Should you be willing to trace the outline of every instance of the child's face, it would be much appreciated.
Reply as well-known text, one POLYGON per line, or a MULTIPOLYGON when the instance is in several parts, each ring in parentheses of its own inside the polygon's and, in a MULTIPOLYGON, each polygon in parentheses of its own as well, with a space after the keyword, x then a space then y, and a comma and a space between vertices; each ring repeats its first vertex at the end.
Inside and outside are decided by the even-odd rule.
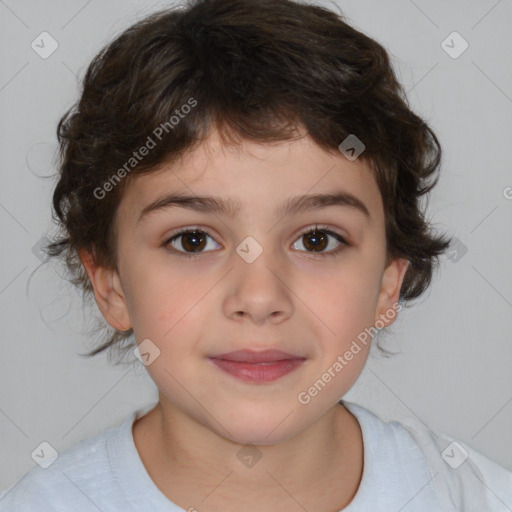
POLYGON ((397 301, 407 261, 395 260, 385 269, 385 239, 383 203, 376 182, 361 158, 351 162, 342 155, 332 155, 317 147, 310 138, 264 146, 244 141, 243 151, 222 147, 215 131, 209 141, 170 169, 136 178, 126 191, 117 212, 119 273, 97 273, 93 279, 97 301, 109 324, 124 331, 132 327, 138 343, 149 338, 161 354, 146 368, 159 389, 162 406, 170 411, 177 410, 221 436, 241 443, 274 444, 296 435, 317 420, 349 390, 361 372, 367 358, 371 340, 365 346, 357 337, 381 317, 386 325, 392 323, 394 315, 383 316, 397 301), (216 366, 209 357, 241 349, 277 349, 306 359, 292 371, 272 381, 258 382, 243 380, 216 366), (242 210, 234 216, 194 211, 174 206, 154 211, 139 219, 142 211, 155 200, 177 192, 185 195, 208 196, 240 202, 242 210), (332 206, 283 215, 277 211, 295 196, 348 192, 364 203, 370 216, 351 206, 332 206), (176 238, 167 248, 163 245, 179 228, 199 226, 209 234, 195 240, 191 235, 176 238), (316 224, 325 239, 302 235, 316 224), (358 346, 351 359, 340 360, 356 341, 358 346), (253 256, 259 247, 263 251, 250 263, 239 246, 253 256), (343 246, 327 229, 339 234, 351 245, 343 246), (319 391, 307 392, 327 372, 319 391), (202 252, 195 258, 185 258, 197 245, 202 252), (327 255, 339 248, 338 255, 327 255))

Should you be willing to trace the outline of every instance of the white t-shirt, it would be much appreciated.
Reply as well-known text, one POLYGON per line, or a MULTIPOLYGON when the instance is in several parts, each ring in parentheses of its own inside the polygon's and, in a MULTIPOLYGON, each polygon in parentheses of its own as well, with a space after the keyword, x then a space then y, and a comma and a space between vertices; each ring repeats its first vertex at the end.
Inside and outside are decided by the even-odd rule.
MULTIPOLYGON (((356 416, 361 427, 364 446, 364 466, 362 479, 356 495, 344 512, 399 512, 512 512, 512 473, 461 442, 454 444, 452 438, 434 433, 420 422, 384 422, 368 410, 356 404, 343 401, 344 405, 356 416)), ((184 512, 160 491, 148 474, 141 460, 133 440, 132 427, 135 420, 151 410, 151 406, 133 412, 123 424, 81 441, 61 454, 46 470, 36 465, 23 478, 0 495, 0 512, 99 512, 131 512, 135 511, 168 512, 184 512)), ((203 510, 198 496, 198 503, 189 505, 191 509, 203 510)))

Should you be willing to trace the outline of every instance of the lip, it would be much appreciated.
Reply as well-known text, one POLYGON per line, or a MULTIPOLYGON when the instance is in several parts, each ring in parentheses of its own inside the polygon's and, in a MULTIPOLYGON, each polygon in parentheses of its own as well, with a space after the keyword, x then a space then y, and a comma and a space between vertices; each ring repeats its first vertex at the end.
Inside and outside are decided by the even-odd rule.
POLYGON ((273 349, 261 351, 257 351, 245 349, 246 350, 239 350, 219 355, 211 356, 211 358, 239 362, 251 363, 255 364, 272 362, 295 359, 305 359, 300 356, 273 349))
POLYGON ((250 350, 239 350, 232 352, 209 357, 209 359, 220 369, 236 378, 245 382, 260 383, 274 381, 293 371, 303 364, 306 358, 284 352, 277 350, 254 351, 250 350))

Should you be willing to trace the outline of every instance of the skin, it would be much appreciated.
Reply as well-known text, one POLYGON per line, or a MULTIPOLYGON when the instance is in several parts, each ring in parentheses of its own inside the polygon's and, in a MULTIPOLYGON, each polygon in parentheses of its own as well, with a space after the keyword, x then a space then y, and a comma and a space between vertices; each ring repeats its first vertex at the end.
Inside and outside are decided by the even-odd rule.
MULTIPOLYGON (((216 130, 206 140, 178 162, 150 174, 137 176, 126 189, 115 218, 119 259, 117 270, 98 267, 88 253, 80 254, 94 288, 97 304, 108 323, 121 331, 133 328, 137 343, 149 338, 161 353, 146 369, 159 390, 159 404, 133 425, 134 441, 146 469, 157 486, 172 501, 186 510, 193 507, 199 511, 338 510, 348 505, 357 492, 363 469, 363 441, 358 420, 337 401, 353 386, 364 367, 371 344, 361 345, 361 350, 306 406, 297 401, 298 393, 309 389, 350 346, 360 333, 380 319, 388 326, 395 320, 384 315, 397 303, 408 260, 395 259, 386 267, 384 213, 380 192, 367 164, 360 157, 354 161, 319 148, 309 136, 270 145, 244 141, 240 147, 224 146, 216 130), (214 366, 207 356, 243 348, 259 350, 275 348, 307 358, 300 368, 273 382, 260 384, 242 382, 214 366), (234 218, 221 214, 199 213, 175 207, 156 212, 137 222, 142 208, 164 194, 179 191, 188 195, 212 195, 239 200, 245 210, 234 218), (352 208, 334 206, 279 218, 274 211, 289 198, 302 194, 331 193, 342 190, 351 192, 366 204, 372 220, 352 208), (317 223, 327 226, 350 242, 338 255, 329 257, 312 250, 302 234, 317 223), (198 259, 186 259, 180 237, 167 247, 162 246, 178 228, 199 225, 207 229, 206 245, 198 259), (264 250, 254 262, 248 264, 235 250, 247 236, 253 237, 264 250), (262 458, 250 468, 241 463, 236 453, 246 444, 256 445, 262 458)), ((331 236, 323 254, 338 248, 341 243, 331 236)))

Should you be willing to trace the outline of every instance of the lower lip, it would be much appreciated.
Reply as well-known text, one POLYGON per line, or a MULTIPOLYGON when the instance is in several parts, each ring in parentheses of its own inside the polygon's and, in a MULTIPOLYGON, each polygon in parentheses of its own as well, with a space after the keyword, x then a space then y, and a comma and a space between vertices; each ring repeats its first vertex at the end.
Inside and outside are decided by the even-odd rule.
POLYGON ((255 364, 255 363, 238 362, 227 360, 211 358, 211 361, 224 371, 241 380, 248 382, 266 382, 273 381, 291 372, 303 363, 305 359, 294 359, 255 364))

